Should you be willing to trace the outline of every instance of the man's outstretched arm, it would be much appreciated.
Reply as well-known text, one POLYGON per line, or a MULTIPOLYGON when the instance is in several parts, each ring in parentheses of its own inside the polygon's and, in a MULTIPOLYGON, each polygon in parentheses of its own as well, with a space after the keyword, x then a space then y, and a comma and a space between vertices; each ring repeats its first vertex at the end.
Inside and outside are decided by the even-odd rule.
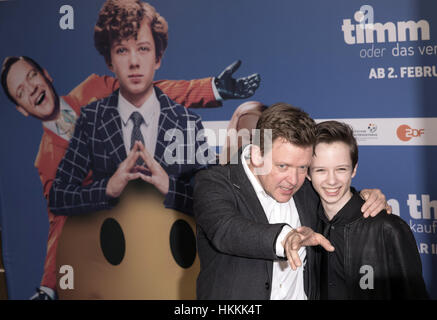
POLYGON ((237 60, 222 71, 218 76, 200 79, 188 80, 161 80, 153 83, 157 86, 174 101, 188 108, 195 107, 216 107, 221 106, 221 100, 238 99, 245 99, 251 97, 259 87, 261 79, 259 74, 254 74, 244 77, 234 78, 233 74, 237 71, 241 64, 241 60, 237 60))

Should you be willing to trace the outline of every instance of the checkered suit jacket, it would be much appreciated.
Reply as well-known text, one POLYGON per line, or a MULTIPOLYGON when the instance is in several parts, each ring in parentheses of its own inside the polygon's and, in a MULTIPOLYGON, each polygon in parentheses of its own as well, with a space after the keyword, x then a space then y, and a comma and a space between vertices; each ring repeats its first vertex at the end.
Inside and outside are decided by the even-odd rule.
MULTIPOLYGON (((127 156, 122 135, 121 119, 118 110, 118 89, 109 96, 90 104, 82 109, 81 114, 76 124, 74 135, 71 140, 67 151, 58 168, 56 176, 49 194, 49 207, 52 212, 59 215, 73 215, 109 209, 114 206, 115 201, 106 195, 106 187, 110 178, 115 172, 120 164, 127 156), (92 173, 92 183, 86 186, 82 184, 90 169, 92 173)), ((154 158, 163 168, 169 176, 169 191, 164 200, 165 207, 175 209, 185 213, 192 214, 192 189, 191 180, 197 171, 206 167, 207 161, 198 161, 199 157, 194 156, 201 154, 209 159, 211 163, 215 161, 215 157, 209 149, 205 139, 198 139, 202 136, 203 128, 200 117, 169 99, 159 88, 155 87, 155 91, 161 106, 161 112, 159 120, 158 136, 154 158), (176 153, 177 148, 183 148, 184 162, 166 163, 165 155, 169 156, 182 155, 181 149, 176 153), (183 144, 175 143, 176 138, 180 139, 183 135, 183 144), (173 133, 174 128, 179 131, 173 133)))

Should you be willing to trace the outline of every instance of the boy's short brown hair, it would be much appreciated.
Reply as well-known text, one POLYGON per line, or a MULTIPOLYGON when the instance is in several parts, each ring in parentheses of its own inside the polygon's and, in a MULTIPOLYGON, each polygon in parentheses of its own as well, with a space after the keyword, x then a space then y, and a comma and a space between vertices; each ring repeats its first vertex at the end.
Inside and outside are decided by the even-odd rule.
POLYGON ((337 121, 325 121, 317 124, 316 127, 316 139, 315 146, 320 143, 326 143, 328 144, 336 142, 343 142, 349 147, 350 151, 350 155, 352 163, 352 168, 354 168, 358 161, 358 149, 357 142, 353 134, 353 130, 350 126, 345 123, 337 121))

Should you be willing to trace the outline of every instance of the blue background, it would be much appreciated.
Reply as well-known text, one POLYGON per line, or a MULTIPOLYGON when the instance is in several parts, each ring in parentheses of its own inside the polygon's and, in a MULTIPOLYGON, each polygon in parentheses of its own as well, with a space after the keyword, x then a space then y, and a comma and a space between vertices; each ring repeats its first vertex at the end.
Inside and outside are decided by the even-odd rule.
MULTIPOLYGON (((261 74, 261 85, 253 98, 266 104, 282 101, 301 107, 316 119, 329 118, 382 118, 437 117, 436 98, 437 78, 368 80, 370 67, 436 65, 437 55, 421 56, 417 50, 413 57, 391 57, 390 49, 397 43, 374 43, 377 48, 387 47, 384 57, 363 59, 358 55, 361 49, 370 48, 372 44, 346 45, 341 27, 344 18, 353 20, 354 13, 364 4, 373 5, 376 22, 419 20, 424 19, 430 23, 431 41, 399 42, 401 46, 435 45, 437 37, 437 2, 424 0, 346 1, 232 0, 162 0, 149 2, 169 21, 169 45, 155 79, 189 79, 218 75, 227 65, 239 58, 244 62, 235 75, 243 76, 257 72, 261 74)), ((4 263, 6 268, 9 298, 26 299, 32 295, 41 278, 46 247, 48 225, 46 207, 38 174, 33 165, 42 133, 41 123, 18 113, 2 91, 0 98, 2 113, 0 120, 0 144, 2 152, 0 159, 0 197, 4 263)), ((93 29, 102 1, 79 0, 71 1, 40 0, 36 1, 15 0, 0 2, 0 59, 12 55, 28 55, 45 67, 54 80, 54 85, 60 95, 66 94, 91 73, 111 74, 93 46, 93 29), (61 30, 59 8, 66 3, 74 8, 74 30, 61 30)), ((437 199, 436 168, 437 148, 429 146, 361 146, 358 174, 353 183, 357 188, 376 187, 381 188, 388 198, 399 200, 401 217, 408 222, 410 218, 407 204, 408 194, 429 194, 432 200, 437 199)), ((433 298, 437 298, 437 255, 422 255, 423 269, 428 289, 433 298)), ((196 110, 205 121, 229 120, 240 101, 225 101, 222 109, 196 110)), ((417 242, 437 243, 437 236, 415 233, 417 242)), ((432 211, 432 218, 437 219, 437 212, 432 211)), ((429 223, 429 221, 414 220, 419 223, 429 223)))

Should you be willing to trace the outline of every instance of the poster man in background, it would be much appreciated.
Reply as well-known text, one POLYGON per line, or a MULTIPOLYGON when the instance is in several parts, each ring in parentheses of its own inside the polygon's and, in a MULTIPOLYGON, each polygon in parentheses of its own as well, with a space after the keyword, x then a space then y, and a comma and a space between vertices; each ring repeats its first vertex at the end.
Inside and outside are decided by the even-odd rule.
MULTIPOLYGON (((48 72, 35 61, 28 57, 5 57, 1 74, 1 82, 5 93, 11 101, 15 104, 18 111, 25 116, 30 116, 41 121, 43 125, 43 134, 35 162, 43 187, 44 197, 47 199, 59 163, 64 155, 74 130, 75 123, 82 107, 93 101, 107 96, 119 87, 118 80, 108 76, 98 76, 93 74, 75 88, 67 95, 59 97, 52 83, 53 81, 48 72)), ((221 105, 220 99, 242 99, 251 96, 259 86, 260 78, 258 74, 236 79, 231 76, 238 68, 241 62, 237 61, 224 70, 218 77, 187 81, 183 80, 176 81, 166 80, 155 81, 155 85, 168 94, 170 98, 187 107, 213 107, 221 105)), ((67 216, 56 216, 48 209, 49 223, 49 229, 47 249, 41 286, 37 290, 37 294, 32 298, 39 299, 56 299, 56 253, 58 240, 67 216)), ((92 182, 90 173, 86 180, 85 184, 92 182)))

